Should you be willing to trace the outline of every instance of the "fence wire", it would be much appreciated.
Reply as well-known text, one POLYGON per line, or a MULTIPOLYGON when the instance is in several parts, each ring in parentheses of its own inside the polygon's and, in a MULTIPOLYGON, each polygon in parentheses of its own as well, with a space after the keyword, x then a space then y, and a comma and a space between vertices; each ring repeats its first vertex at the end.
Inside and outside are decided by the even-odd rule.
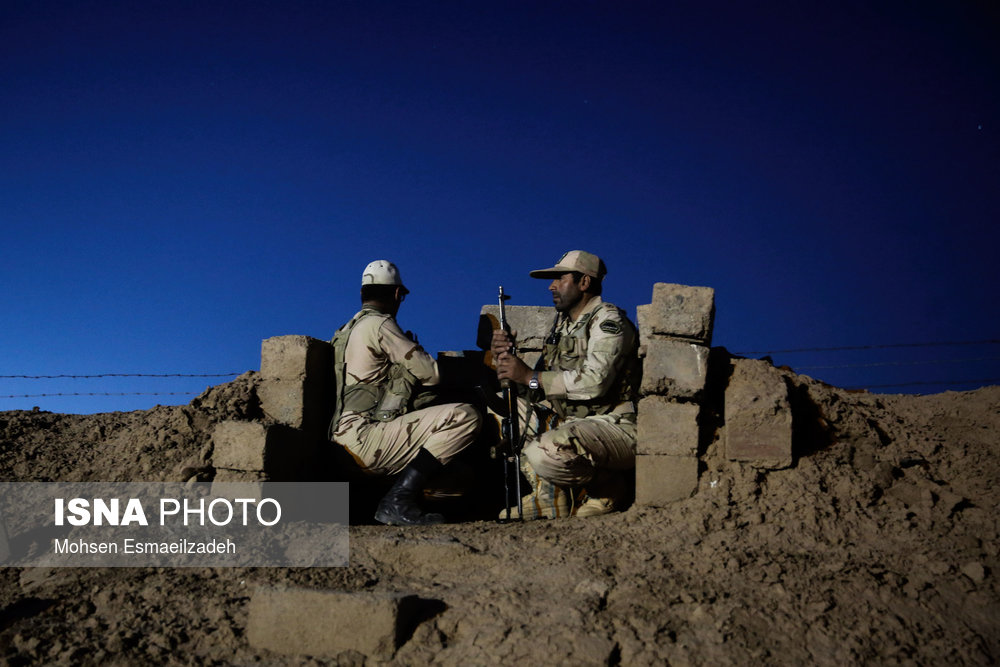
MULTIPOLYGON (((839 346, 826 346, 732 352, 738 356, 764 356, 809 353, 838 353, 843 352, 922 348, 995 345, 1000 344, 1000 338, 973 340, 917 342, 839 346)), ((0 379, 13 380, 44 380, 130 378, 223 378, 239 376, 241 372, 213 373, 127 373, 104 372, 85 374, 20 374, 0 375, 0 379)), ((984 363, 1000 361, 999 356, 982 356, 969 358, 881 361, 858 363, 793 365, 796 371, 835 370, 971 363, 984 363)), ((0 399, 12 399, 66 397, 158 396, 190 396, 199 393, 194 391, 80 392, 59 392, 11 394, 0 395, 0 399)), ((1000 383, 1000 377, 990 377, 983 379, 966 379, 918 380, 890 383, 872 383, 844 387, 848 389, 883 389, 926 386, 986 385, 1000 383)))
POLYGON ((972 384, 989 385, 1000 383, 1000 377, 977 380, 955 380, 933 381, 917 381, 895 384, 867 384, 863 386, 855 387, 846 387, 846 389, 854 390, 861 389, 872 389, 889 388, 913 386, 932 386, 937 385, 952 386, 972 384))
POLYGON ((787 365, 797 372, 831 371, 835 378, 823 378, 832 384, 849 389, 886 389, 929 386, 950 387, 962 385, 985 385, 1000 382, 995 376, 982 379, 963 379, 955 375, 940 380, 914 379, 899 378, 890 382, 891 378, 880 379, 872 378, 867 382, 860 382, 858 377, 849 378, 844 374, 863 369, 902 369, 907 367, 970 364, 978 364, 976 374, 993 376, 998 370, 996 362, 1000 361, 1000 357, 983 355, 974 357, 948 358, 900 359, 889 360, 883 357, 899 356, 904 353, 893 355, 893 350, 911 350, 915 355, 918 348, 989 346, 1000 344, 1000 339, 990 339, 911 342, 841 346, 825 346, 734 352, 736 356, 769 358, 777 365, 787 365), (840 363, 825 363, 825 358, 842 353, 876 351, 882 359, 840 363), (813 358, 805 358, 801 365, 783 356, 796 354, 812 354, 813 358))
POLYGON ((783 354, 813 352, 852 351, 882 349, 950 346, 979 345, 998 344, 1000 339, 987 339, 974 341, 950 341, 907 343, 899 343, 868 345, 802 348, 796 348, 779 350, 759 351, 734 352, 732 353, 741 356, 783 354))
POLYGON ((29 394, 5 395, 0 396, 0 398, 28 398, 55 397, 106 396, 170 396, 193 395, 201 392, 73 392, 69 393, 51 393, 29 394))
POLYGON ((921 361, 904 361, 880 362, 857 364, 819 365, 796 365, 796 369, 808 370, 825 369, 868 368, 879 367, 902 366, 928 365, 954 363, 963 363, 989 361, 999 361, 1000 357, 980 357, 978 358, 952 359, 920 360, 921 361))
MULTIPOLYGON (((87 379, 124 378, 225 378, 238 376, 242 372, 229 372, 225 373, 114 373, 30 375, 24 374, 0 375, 0 379, 17 380, 87 379)), ((55 392, 12 394, 0 395, 0 399, 46 398, 58 397, 99 397, 126 396, 191 396, 200 393, 195 391, 170 391, 96 392, 55 392)))
POLYGON ((177 373, 169 374, 116 373, 103 373, 99 374, 70 374, 48 375, 0 375, 0 379, 85 379, 115 377, 170 378, 174 378, 178 377, 185 378, 226 377, 236 376, 241 373, 184 374, 177 373))

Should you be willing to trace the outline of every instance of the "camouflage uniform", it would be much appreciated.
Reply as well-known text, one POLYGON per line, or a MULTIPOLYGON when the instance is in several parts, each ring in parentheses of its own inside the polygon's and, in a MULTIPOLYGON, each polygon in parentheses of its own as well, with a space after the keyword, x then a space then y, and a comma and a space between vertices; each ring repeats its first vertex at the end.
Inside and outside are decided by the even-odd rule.
POLYGON ((436 385, 440 380, 437 363, 425 350, 402 331, 393 316, 371 308, 363 308, 341 331, 349 336, 344 354, 344 410, 331 429, 331 438, 350 452, 365 471, 374 474, 396 474, 403 470, 423 447, 444 465, 474 440, 482 421, 477 411, 469 404, 453 403, 418 409, 384 420, 375 417, 379 401, 392 386, 400 371, 425 387, 436 385))
MULTIPOLYGON (((551 427, 544 431, 538 420, 527 419, 527 433, 530 440, 522 454, 536 474, 559 486, 576 486, 586 484, 599 469, 622 470, 633 468, 635 463, 636 431, 635 402, 638 364, 636 329, 622 310, 596 296, 575 322, 563 315, 543 353, 544 369, 538 373, 539 385, 554 413, 551 427)), ((527 402, 521 407, 527 411, 527 402)))

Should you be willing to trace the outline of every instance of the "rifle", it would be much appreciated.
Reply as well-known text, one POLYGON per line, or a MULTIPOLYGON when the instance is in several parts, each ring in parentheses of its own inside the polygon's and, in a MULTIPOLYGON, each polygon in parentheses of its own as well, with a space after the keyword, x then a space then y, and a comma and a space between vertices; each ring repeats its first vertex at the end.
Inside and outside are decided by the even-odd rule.
MULTIPOLYGON (((506 510, 506 521, 511 521, 511 491, 510 487, 511 469, 513 473, 519 520, 523 519, 523 511, 520 478, 520 465, 521 441, 519 423, 519 410, 516 387, 508 380, 502 380, 503 398, 508 413, 502 418, 501 431, 502 442, 500 448, 504 469, 505 504, 506 510)), ((506 318, 505 303, 510 297, 504 294, 504 288, 499 286, 499 320, 500 328, 509 334, 511 331, 506 318)))

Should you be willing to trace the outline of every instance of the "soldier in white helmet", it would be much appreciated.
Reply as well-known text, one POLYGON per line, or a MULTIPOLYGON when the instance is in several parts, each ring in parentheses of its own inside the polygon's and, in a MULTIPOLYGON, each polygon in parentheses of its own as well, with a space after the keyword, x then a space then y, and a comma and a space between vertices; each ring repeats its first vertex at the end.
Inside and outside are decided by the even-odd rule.
POLYGON ((638 364, 636 328, 622 310, 602 300, 602 281, 607 271, 603 261, 591 253, 576 250, 565 253, 553 267, 529 272, 532 277, 551 280, 549 287, 558 316, 539 363, 534 370, 512 353, 514 342, 508 332, 494 330, 491 347, 499 378, 519 383, 526 398, 521 398, 521 420, 527 439, 521 458, 522 470, 534 489, 523 501, 524 519, 599 515, 621 508, 626 498, 625 471, 635 467, 638 364))
POLYGON ((367 265, 363 272, 361 291, 362 309, 334 335, 333 340, 337 394, 335 412, 330 428, 330 439, 344 447, 367 473, 375 475, 398 475, 397 480, 380 502, 374 518, 379 522, 392 525, 426 525, 444 522, 443 515, 423 512, 417 502, 427 481, 474 440, 481 426, 481 416, 471 404, 453 403, 420 408, 420 388, 435 386, 440 380, 437 362, 409 335, 401 330, 394 317, 409 290, 403 285, 397 266, 385 260, 377 260, 367 265))

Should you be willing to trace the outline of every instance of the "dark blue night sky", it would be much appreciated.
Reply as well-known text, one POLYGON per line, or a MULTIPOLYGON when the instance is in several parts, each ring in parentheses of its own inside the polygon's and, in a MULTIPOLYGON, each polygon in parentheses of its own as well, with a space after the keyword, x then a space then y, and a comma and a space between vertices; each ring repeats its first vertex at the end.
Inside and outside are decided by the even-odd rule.
MULTIPOLYGON (((774 353, 773 360, 839 386, 924 393, 1000 382, 996 222, 1000 208, 1000 18, 989 2, 692 3, 600 2, 8 2, 0 4, 0 244, 0 375, 223 373, 259 368, 260 339, 289 333, 326 338, 356 310, 361 269, 374 258, 395 261, 412 292, 398 318, 432 351, 472 348, 480 305, 493 302, 499 283, 521 304, 549 304, 546 283, 526 276, 574 247, 601 254, 609 268, 604 297, 630 311, 650 300, 654 281, 712 286, 717 296, 716 345, 755 355, 787 349, 879 346, 862 350, 774 353), (993 343, 899 347, 906 343, 993 343)), ((227 378, 118 378, 31 380, 4 378, 0 394, 196 392, 227 378)), ((0 408, 92 412, 188 402, 189 395, 0 398, 0 408)))

